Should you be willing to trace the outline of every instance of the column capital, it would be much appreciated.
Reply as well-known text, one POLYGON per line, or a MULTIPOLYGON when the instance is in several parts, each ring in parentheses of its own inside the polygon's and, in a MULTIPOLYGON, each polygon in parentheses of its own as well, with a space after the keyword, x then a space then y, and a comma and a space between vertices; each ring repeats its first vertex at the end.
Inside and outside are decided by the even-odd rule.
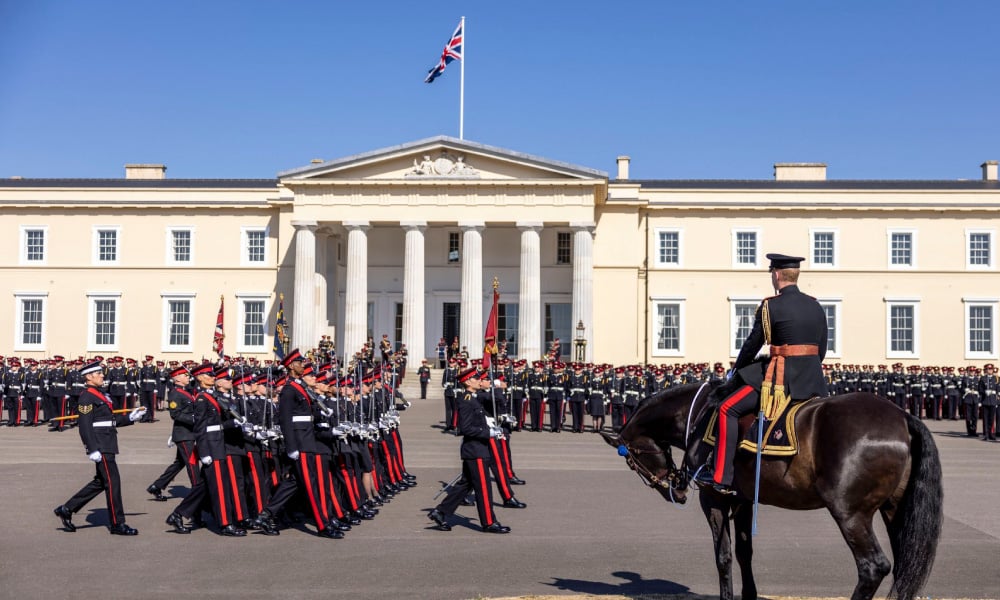
POLYGON ((596 227, 596 223, 591 221, 592 222, 570 222, 569 225, 570 228, 575 231, 588 231, 592 233, 596 227))
POLYGON ((485 222, 481 221, 466 221, 457 223, 458 227, 465 231, 481 231, 486 228, 485 222))
POLYGON ((318 222, 313 220, 296 220, 289 223, 298 231, 303 229, 308 230, 315 232, 318 227, 318 222))
POLYGON ((370 228, 370 222, 368 221, 354 220, 356 221, 343 221, 342 226, 349 231, 355 230, 366 231, 370 228))
POLYGON ((539 221, 516 221, 516 226, 521 232, 528 231, 540 231, 544 226, 543 222, 539 221))
POLYGON ((427 221, 400 221, 400 227, 408 231, 413 230, 420 231, 424 231, 427 227, 427 221))

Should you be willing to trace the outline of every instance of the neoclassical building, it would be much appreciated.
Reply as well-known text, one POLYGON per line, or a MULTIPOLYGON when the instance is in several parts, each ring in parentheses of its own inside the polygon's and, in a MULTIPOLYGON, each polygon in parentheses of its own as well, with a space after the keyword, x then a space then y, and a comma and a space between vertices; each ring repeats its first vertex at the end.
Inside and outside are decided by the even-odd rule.
POLYGON ((770 294, 765 252, 805 255, 801 287, 825 305, 830 328, 829 359, 855 363, 963 364, 997 360, 997 321, 1000 293, 995 247, 1000 191, 995 160, 983 163, 977 179, 944 181, 848 181, 827 179, 825 164, 775 163, 773 177, 756 180, 630 180, 628 157, 620 157, 614 178, 598 170, 450 137, 437 137, 285 171, 265 180, 169 179, 163 165, 128 165, 124 179, 0 179, 2 270, 5 287, 0 296, 0 353, 32 356, 114 354, 182 359, 209 356, 219 303, 225 302, 226 353, 269 358, 280 297, 295 346, 313 346, 321 335, 331 335, 340 351, 355 351, 369 335, 407 344, 412 356, 433 356, 439 338, 457 338, 478 356, 495 278, 499 285, 499 333, 515 356, 537 358, 556 337, 568 355, 581 332, 586 360, 617 363, 716 362, 734 358, 760 300, 770 294))

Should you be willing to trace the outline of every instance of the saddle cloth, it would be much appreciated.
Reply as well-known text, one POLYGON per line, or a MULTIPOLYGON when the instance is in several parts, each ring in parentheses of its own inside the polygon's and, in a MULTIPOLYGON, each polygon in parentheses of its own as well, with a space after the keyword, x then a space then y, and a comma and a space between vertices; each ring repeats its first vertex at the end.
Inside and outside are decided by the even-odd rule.
MULTIPOLYGON (((767 422, 764 433, 762 454, 769 456, 794 456, 798 451, 795 424, 795 417, 797 413, 809 400, 790 402, 781 414, 774 420, 767 422)), ((757 424, 756 414, 749 414, 742 417, 739 422, 738 449, 753 453, 757 451, 757 424)), ((716 445, 716 427, 719 413, 716 409, 711 416, 703 441, 712 446, 716 445)))

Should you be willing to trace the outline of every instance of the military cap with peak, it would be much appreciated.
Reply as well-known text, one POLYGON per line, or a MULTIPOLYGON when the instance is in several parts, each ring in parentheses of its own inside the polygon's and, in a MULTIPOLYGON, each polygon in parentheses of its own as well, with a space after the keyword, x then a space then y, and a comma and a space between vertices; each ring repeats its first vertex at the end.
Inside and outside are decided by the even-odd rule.
POLYGON ((774 253, 770 253, 765 256, 770 262, 769 269, 773 270, 775 269, 798 268, 800 267, 800 263, 806 259, 803 257, 797 257, 774 253))

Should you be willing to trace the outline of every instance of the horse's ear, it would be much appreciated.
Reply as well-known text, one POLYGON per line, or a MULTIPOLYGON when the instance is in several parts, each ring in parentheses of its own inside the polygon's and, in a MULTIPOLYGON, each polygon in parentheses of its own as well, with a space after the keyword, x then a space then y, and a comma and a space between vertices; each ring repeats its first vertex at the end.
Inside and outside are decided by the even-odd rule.
POLYGON ((619 435, 601 431, 600 433, 603 439, 611 446, 617 448, 621 445, 621 441, 619 435))

